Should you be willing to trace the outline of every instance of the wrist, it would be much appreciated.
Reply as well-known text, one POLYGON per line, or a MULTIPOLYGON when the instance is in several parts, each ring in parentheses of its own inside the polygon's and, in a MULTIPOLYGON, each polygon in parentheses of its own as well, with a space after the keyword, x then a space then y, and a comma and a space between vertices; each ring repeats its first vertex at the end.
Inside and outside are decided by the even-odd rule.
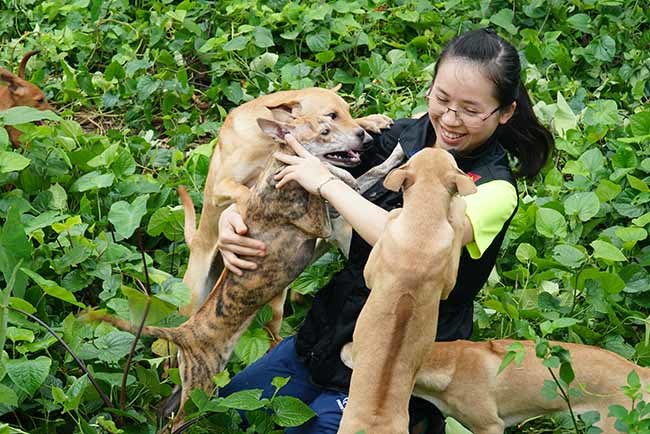
POLYGON ((317 190, 319 196, 324 199, 328 201, 328 194, 332 189, 338 182, 336 181, 341 181, 341 179, 333 175, 322 182, 319 186, 317 190))

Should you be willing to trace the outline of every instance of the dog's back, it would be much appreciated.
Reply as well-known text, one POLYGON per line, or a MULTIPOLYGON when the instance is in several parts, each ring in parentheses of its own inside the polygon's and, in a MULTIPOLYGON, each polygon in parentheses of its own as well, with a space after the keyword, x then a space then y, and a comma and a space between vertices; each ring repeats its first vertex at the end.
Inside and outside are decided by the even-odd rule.
MULTIPOLYGON (((554 381, 548 370, 536 356, 534 341, 499 340, 483 342, 460 341, 438 342, 431 344, 426 361, 418 373, 414 390, 414 395, 432 402, 444 413, 458 419, 475 433, 502 433, 504 428, 537 416, 567 410, 566 403, 559 397, 550 401, 541 394, 545 381, 554 381), (518 341, 524 348, 525 356, 521 365, 511 364, 500 373, 498 371, 509 346, 518 341), (474 396, 482 396, 480 401, 473 400, 474 396)), ((620 388, 627 383, 627 376, 633 369, 639 375, 644 388, 650 384, 650 370, 636 365, 616 354, 597 347, 569 343, 551 342, 569 350, 576 377, 571 387, 580 391, 580 395, 571 397, 572 406, 577 415, 594 409, 600 413, 601 421, 599 426, 607 433, 614 433, 614 419, 608 416, 608 406, 615 404, 627 406, 631 403, 620 388)))

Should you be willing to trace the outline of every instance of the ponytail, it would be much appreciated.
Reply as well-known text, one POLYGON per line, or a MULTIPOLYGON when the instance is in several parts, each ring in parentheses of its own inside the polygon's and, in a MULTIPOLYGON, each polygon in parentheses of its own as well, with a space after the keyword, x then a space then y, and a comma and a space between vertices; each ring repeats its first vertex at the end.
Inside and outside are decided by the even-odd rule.
POLYGON ((554 147, 554 139, 550 131, 540 123, 533 110, 530 98, 526 89, 520 80, 514 115, 507 123, 499 126, 496 133, 499 143, 510 153, 518 159, 519 165, 516 176, 533 177, 537 175, 546 163, 554 147))

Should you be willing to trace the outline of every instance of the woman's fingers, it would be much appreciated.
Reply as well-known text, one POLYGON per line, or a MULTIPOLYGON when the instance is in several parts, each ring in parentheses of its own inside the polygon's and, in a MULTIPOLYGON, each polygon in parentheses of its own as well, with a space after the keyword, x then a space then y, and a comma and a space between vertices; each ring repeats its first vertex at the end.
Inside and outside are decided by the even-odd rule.
POLYGON ((246 236, 241 236, 233 233, 222 235, 218 241, 218 247, 221 249, 225 248, 228 250, 233 251, 237 248, 247 249, 253 252, 248 255, 257 255, 264 251, 266 247, 263 242, 246 236))
POLYGON ((229 252, 222 252, 222 256, 224 263, 225 267, 229 269, 232 272, 239 276, 243 275, 243 270, 254 270, 258 267, 254 262, 245 260, 240 258, 234 254, 229 252))
POLYGON ((284 162, 283 163, 292 165, 293 164, 297 164, 303 161, 303 157, 300 157, 295 155, 291 155, 280 152, 274 152, 274 157, 280 161, 284 162))
POLYGON ((295 138, 292 134, 288 134, 284 136, 286 141, 298 156, 301 157, 306 158, 312 156, 295 138))

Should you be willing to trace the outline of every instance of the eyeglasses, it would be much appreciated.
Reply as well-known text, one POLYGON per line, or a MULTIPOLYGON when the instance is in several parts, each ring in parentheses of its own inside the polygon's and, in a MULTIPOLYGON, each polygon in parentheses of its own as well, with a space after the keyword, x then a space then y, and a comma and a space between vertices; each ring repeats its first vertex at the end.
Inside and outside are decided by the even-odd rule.
POLYGON ((457 119, 458 119, 466 126, 470 128, 476 128, 481 126, 483 122, 489 118, 499 110, 502 108, 498 106, 488 114, 477 112, 463 108, 453 109, 446 105, 444 101, 440 101, 437 96, 432 96, 429 91, 426 96, 429 102, 429 112, 436 116, 441 117, 445 114, 450 111, 454 113, 457 119))

